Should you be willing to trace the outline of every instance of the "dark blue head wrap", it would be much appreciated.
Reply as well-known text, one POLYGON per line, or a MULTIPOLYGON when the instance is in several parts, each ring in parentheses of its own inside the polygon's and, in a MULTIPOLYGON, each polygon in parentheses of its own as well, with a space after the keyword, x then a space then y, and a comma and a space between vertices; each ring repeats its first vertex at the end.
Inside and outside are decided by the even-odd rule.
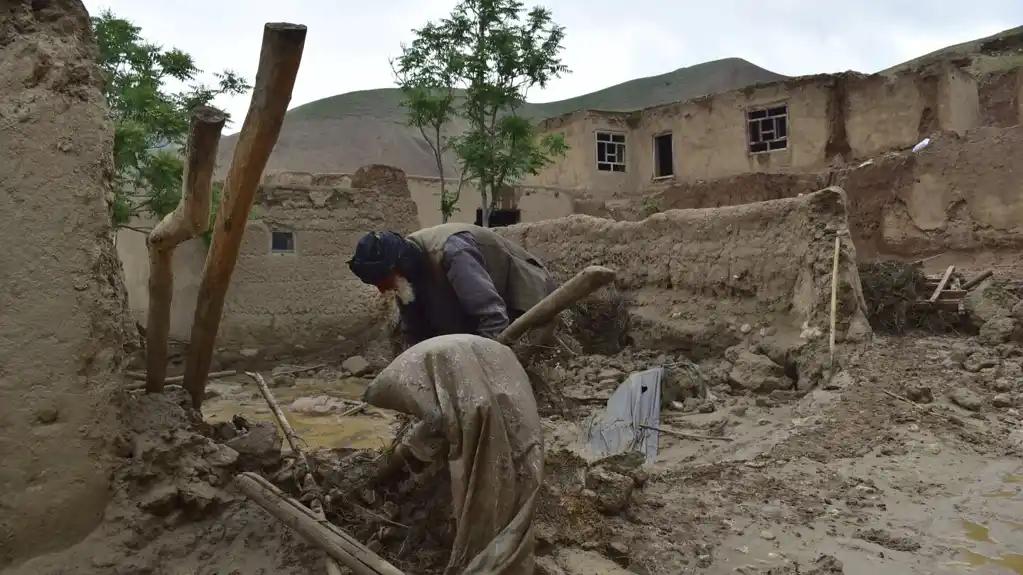
POLYGON ((411 272, 414 270, 418 252, 405 238, 395 232, 372 232, 366 234, 359 240, 354 255, 348 263, 350 270, 365 283, 375 285, 388 276, 396 269, 411 279, 411 272))

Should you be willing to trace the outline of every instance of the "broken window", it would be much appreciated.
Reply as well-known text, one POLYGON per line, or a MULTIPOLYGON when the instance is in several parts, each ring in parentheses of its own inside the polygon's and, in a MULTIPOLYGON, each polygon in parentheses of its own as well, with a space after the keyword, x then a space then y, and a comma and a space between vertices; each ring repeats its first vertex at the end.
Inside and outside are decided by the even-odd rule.
POLYGON ((626 172, 625 142, 625 134, 620 133, 602 132, 596 132, 597 165, 599 171, 626 172))
POLYGON ((295 240, 294 233, 289 231, 271 231, 271 253, 293 253, 295 250, 295 240))
POLYGON ((751 110, 747 110, 748 138, 748 145, 749 153, 759 153, 787 149, 788 115, 787 104, 773 107, 751 110))
POLYGON ((673 159, 673 142, 671 133, 668 133, 654 137, 654 178, 660 178, 669 177, 674 175, 673 159))

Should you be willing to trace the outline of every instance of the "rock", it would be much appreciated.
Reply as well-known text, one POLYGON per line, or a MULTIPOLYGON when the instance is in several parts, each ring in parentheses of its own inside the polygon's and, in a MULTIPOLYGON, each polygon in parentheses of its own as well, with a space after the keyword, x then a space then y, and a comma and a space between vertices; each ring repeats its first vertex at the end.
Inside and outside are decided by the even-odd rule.
POLYGON ((193 482, 185 485, 179 491, 179 496, 187 514, 193 519, 199 519, 208 516, 217 510, 220 504, 228 500, 224 493, 208 484, 199 482, 193 482))
POLYGON ((760 537, 766 540, 770 541, 776 539, 776 537, 771 531, 767 530, 762 530, 760 533, 760 537))
POLYGON ((994 396, 991 401, 992 405, 999 408, 1008 408, 1014 406, 1014 398, 1008 393, 1001 393, 994 396))
POLYGON ((282 438, 275 425, 268 422, 250 422, 248 432, 228 441, 224 444, 238 453, 237 463, 242 470, 260 470, 278 465, 281 457, 282 438))
POLYGON ((786 376, 782 367, 766 356, 752 353, 748 351, 742 351, 737 356, 729 376, 729 382, 735 387, 747 390, 766 393, 777 389, 790 389, 794 386, 794 382, 786 376))
POLYGON ((207 383, 205 391, 205 399, 209 399, 226 396, 229 396, 239 392, 242 390, 242 385, 217 382, 213 381, 207 383))
POLYGON ((746 415, 748 408, 746 405, 735 405, 730 408, 729 411, 732 415, 739 417, 746 415))
POLYGON ((295 375, 291 373, 280 373, 272 375, 272 387, 291 387, 295 385, 296 381, 295 375))
POLYGON ((154 515, 161 516, 167 515, 177 507, 178 503, 178 488, 172 485, 160 485, 153 488, 142 496, 138 504, 140 508, 154 515))
POLYGON ((982 398, 977 394, 965 388, 958 388, 949 395, 949 399, 954 403, 959 406, 970 411, 979 411, 983 404, 982 398))
POLYGON ((626 375, 621 371, 617 369, 604 369, 599 372, 596 376, 598 380, 607 380, 609 379, 618 381, 626 375))
POLYGON ((1017 321, 1011 317, 1005 316, 999 316, 990 319, 982 325, 979 331, 978 340, 985 345, 995 346, 1008 342, 1014 335, 1017 331, 1017 321))
POLYGON ((1017 304, 1017 298, 992 279, 988 279, 969 291, 964 298, 964 308, 971 322, 976 326, 981 327, 990 320, 1000 316, 1011 316, 1012 311, 1017 304))
POLYGON ((59 412, 55 406, 46 406, 37 410, 35 415, 38 422, 45 425, 54 423, 58 420, 59 412))
POLYGON ((904 394, 906 398, 914 402, 924 404, 932 403, 934 399, 932 389, 925 385, 911 385, 906 387, 904 394))
POLYGON ((296 398, 288 408, 289 412, 310 415, 325 415, 342 412, 348 410, 348 404, 342 400, 325 395, 296 398))
POLYGON ((995 367, 999 364, 999 360, 997 358, 979 353, 976 353, 967 358, 963 365, 965 370, 972 373, 976 373, 984 369, 995 367))
POLYGON ((617 514, 624 510, 629 504, 635 485, 634 480, 629 476, 600 467, 594 467, 587 472, 585 478, 585 487, 596 495, 596 503, 599 510, 606 514, 617 514))
POLYGON ((344 370, 350 373, 354 376, 360 376, 370 371, 371 367, 368 361, 363 356, 352 356, 344 361, 341 366, 344 370))
POLYGON ((237 462, 239 456, 238 452, 226 445, 218 444, 215 451, 204 458, 211 466, 218 467, 229 467, 233 465, 237 462))
POLYGON ((1000 393, 1011 392, 1015 386, 1012 380, 1008 378, 1001 377, 993 380, 990 384, 991 390, 1000 393))
POLYGON ((247 359, 252 359, 258 357, 260 353, 260 349, 248 348, 247 349, 243 349, 238 352, 241 357, 247 359))

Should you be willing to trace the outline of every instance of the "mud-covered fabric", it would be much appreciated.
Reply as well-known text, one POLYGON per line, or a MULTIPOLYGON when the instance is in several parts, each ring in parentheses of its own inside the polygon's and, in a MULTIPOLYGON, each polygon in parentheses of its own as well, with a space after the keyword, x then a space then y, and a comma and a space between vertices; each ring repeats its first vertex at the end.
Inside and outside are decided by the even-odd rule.
POLYGON ((435 337, 407 349, 376 377, 363 397, 370 405, 414 415, 422 422, 410 435, 410 448, 417 457, 446 457, 451 472, 454 517, 457 523, 456 536, 446 574, 533 575, 534 566, 534 541, 532 523, 542 477, 543 453, 541 423, 528 378, 511 349, 493 340, 466 334, 435 337))

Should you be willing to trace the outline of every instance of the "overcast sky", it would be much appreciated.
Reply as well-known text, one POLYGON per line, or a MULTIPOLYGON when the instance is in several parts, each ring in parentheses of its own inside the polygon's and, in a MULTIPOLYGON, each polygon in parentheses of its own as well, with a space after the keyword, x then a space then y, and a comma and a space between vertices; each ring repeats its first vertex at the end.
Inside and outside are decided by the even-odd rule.
MULTIPOLYGON (((567 28, 563 59, 573 72, 528 99, 537 102, 565 99, 639 77, 654 75, 710 60, 736 56, 781 74, 798 75, 849 70, 874 72, 943 47, 981 37, 1023 24, 1023 0, 861 0, 854 2, 815 0, 709 0, 701 3, 661 0, 542 0, 553 12, 555 21, 567 28)), ((388 59, 400 54, 400 43, 412 40, 412 29, 449 14, 456 0, 381 0, 366 2, 344 0, 84 0, 91 14, 106 8, 140 26, 146 39, 190 52, 203 70, 234 69, 252 80, 256 71, 263 23, 283 21, 308 25, 309 32, 291 107, 344 92, 393 86, 388 59)), ((240 123, 248 104, 249 95, 218 101, 240 123)))

